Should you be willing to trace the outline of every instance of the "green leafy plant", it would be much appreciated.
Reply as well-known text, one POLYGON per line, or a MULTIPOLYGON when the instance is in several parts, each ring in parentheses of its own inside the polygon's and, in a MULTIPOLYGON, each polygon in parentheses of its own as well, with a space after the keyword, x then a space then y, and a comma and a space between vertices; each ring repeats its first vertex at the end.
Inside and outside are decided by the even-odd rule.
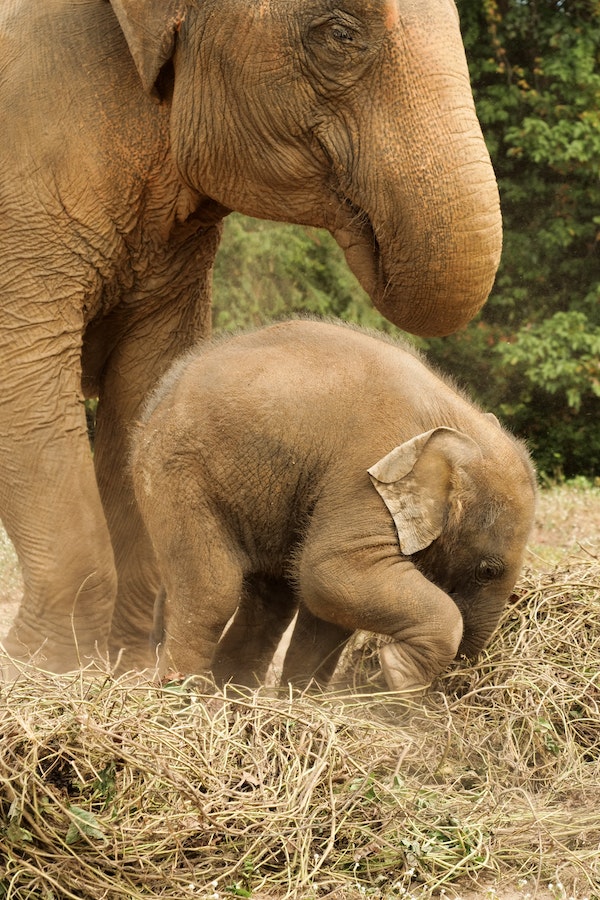
POLYGON ((71 845, 81 840, 86 837, 102 842, 106 841, 105 835, 99 824, 95 815, 90 811, 75 805, 69 805, 68 810, 71 820, 66 834, 65 841, 67 845, 71 845))
POLYGON ((586 397, 600 398, 600 327, 595 327, 583 312, 571 311, 557 313, 547 320, 522 328, 513 343, 499 343, 497 350, 501 363, 518 368, 522 374, 524 384, 534 388, 538 387, 548 393, 561 395, 570 411, 579 412, 586 397))

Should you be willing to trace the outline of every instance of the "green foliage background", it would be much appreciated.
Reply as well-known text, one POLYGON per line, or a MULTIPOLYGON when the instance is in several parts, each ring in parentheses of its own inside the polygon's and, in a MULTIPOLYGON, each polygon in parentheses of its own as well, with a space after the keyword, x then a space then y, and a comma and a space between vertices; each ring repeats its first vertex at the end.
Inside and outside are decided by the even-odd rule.
MULTIPOLYGON (((541 472, 548 477, 582 475, 600 477, 600 31, 600 0, 458 0, 477 109, 498 177, 504 221, 504 253, 496 284, 484 311, 467 329, 449 338, 418 342, 441 368, 453 374, 471 394, 528 441, 541 472)), ((348 270, 341 253, 330 235, 311 229, 260 222, 233 215, 226 222, 225 236, 215 272, 215 327, 219 329, 261 324, 271 319, 307 310, 394 331, 376 312, 348 270)))

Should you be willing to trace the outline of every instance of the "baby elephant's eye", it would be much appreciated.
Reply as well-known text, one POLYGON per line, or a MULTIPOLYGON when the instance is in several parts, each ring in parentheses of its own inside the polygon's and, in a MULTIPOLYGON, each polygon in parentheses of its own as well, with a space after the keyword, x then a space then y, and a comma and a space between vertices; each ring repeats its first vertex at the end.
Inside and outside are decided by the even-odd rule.
POLYGON ((499 578, 504 574, 505 568, 503 561, 497 558, 487 558, 480 561, 476 569, 475 576, 476 581, 481 584, 487 583, 499 578))

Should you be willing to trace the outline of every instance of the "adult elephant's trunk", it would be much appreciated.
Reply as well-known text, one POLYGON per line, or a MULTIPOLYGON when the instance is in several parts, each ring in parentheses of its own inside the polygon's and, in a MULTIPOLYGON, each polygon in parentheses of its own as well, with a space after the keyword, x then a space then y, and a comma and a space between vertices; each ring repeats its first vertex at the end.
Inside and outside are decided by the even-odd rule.
POLYGON ((370 153, 366 159, 364 145, 350 183, 340 179, 340 196, 346 209, 339 212, 341 227, 334 228, 334 235, 345 252, 348 263, 383 315, 406 331, 425 336, 446 335, 469 323, 484 303, 492 287, 501 252, 501 221, 497 184, 475 112, 456 17, 446 3, 435 2, 436 27, 418 11, 396 22, 389 45, 389 71, 393 74, 395 103, 392 109, 376 102, 367 109, 368 121, 360 121, 361 134, 366 134, 370 153), (395 53, 405 61, 400 73, 395 53), (444 10, 448 23, 440 24, 444 10))
POLYGON ((469 322, 484 304, 491 289, 500 258, 502 236, 497 187, 481 139, 478 159, 460 164, 456 159, 454 172, 440 173, 437 166, 425 164, 421 179, 403 183, 400 197, 388 193, 385 206, 380 215, 370 218, 369 224, 359 216, 351 225, 336 232, 336 238, 344 250, 348 264, 383 315, 406 331, 424 336, 445 335, 457 330, 469 322))

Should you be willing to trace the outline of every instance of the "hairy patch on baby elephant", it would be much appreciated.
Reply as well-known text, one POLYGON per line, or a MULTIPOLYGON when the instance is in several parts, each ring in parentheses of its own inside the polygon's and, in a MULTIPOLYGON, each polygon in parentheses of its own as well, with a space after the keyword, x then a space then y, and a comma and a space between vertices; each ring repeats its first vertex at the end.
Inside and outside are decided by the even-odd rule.
POLYGON ((197 674, 212 669, 219 680, 251 685, 262 680, 281 636, 297 609, 298 616, 284 663, 283 679, 299 685, 329 681, 345 642, 359 628, 391 637, 381 650, 382 669, 390 688, 400 691, 422 690, 460 654, 476 654, 491 636, 518 576, 534 513, 535 476, 525 448, 401 343, 335 323, 292 321, 197 348, 167 375, 150 402, 134 439, 132 466, 140 509, 157 555, 164 589, 160 612, 162 668, 197 674))

